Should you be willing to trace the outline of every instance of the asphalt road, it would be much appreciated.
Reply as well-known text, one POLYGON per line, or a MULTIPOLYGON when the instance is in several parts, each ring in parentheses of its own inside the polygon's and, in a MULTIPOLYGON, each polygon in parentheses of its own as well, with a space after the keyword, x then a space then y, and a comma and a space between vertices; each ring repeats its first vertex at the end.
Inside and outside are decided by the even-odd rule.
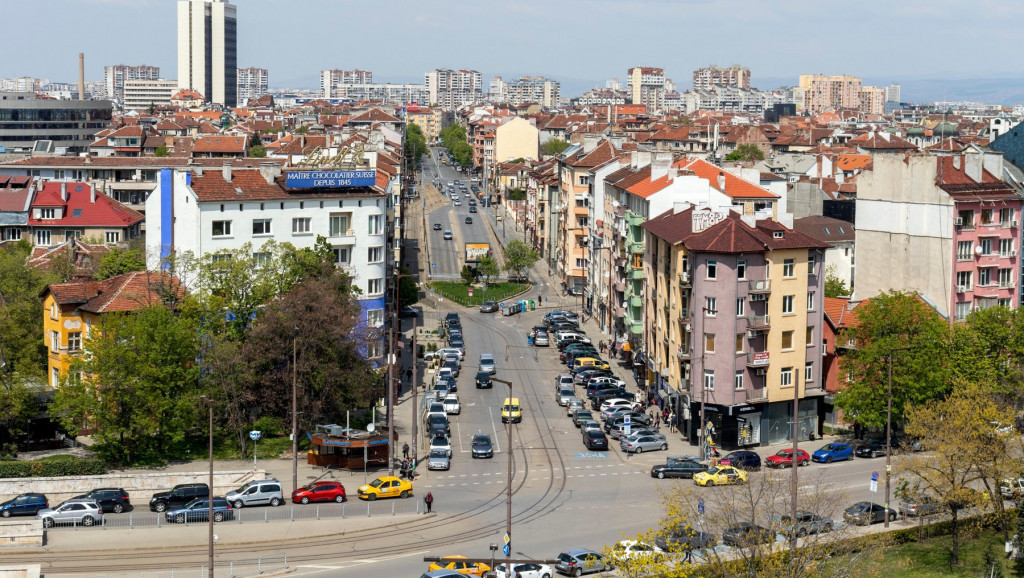
POLYGON ((465 261, 464 254, 465 243, 493 243, 486 227, 483 202, 478 199, 477 213, 470 213, 469 199, 474 196, 470 187, 470 178, 458 172, 449 165, 441 164, 438 160, 442 148, 432 148, 429 161, 425 162, 424 182, 430 182, 436 177, 439 181, 438 190, 442 193, 444 204, 430 211, 426 217, 427 224, 430 261, 428 265, 432 277, 457 278, 465 261), (463 194, 457 185, 455 191, 459 196, 462 205, 457 207, 447 193, 447 182, 462 181, 467 187, 467 194, 463 194), (446 229, 452 231, 453 240, 443 240, 443 233, 446 229), (441 224, 441 230, 434 230, 434 224, 441 224), (467 217, 472 219, 472 223, 466 223, 467 217))

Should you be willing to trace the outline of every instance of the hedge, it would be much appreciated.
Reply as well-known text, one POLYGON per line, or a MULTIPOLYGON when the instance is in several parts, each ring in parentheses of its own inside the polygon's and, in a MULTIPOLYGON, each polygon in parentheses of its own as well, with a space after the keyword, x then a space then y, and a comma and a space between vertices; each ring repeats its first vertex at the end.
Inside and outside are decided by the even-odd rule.
POLYGON ((8 461, 0 461, 0 478, 60 477, 100 475, 106 473, 107 469, 103 460, 96 458, 80 458, 73 456, 52 456, 52 457, 34 460, 8 461))

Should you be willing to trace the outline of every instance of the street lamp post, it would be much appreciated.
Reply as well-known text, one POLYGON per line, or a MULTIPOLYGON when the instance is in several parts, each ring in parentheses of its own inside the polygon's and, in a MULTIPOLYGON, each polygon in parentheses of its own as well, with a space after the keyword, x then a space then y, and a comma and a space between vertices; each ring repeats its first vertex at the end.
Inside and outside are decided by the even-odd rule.
POLYGON ((199 397, 208 407, 209 420, 208 427, 209 443, 209 486, 208 503, 209 507, 208 514, 208 554, 209 578, 213 578, 214 574, 214 494, 213 475, 214 471, 213 460, 213 400, 204 395, 199 397))
MULTIPOLYGON (((512 506, 512 488, 513 472, 512 467, 513 463, 512 454, 512 412, 510 406, 508 411, 507 446, 507 479, 506 502, 506 534, 510 539, 508 543, 508 550, 506 556, 506 568, 510 568, 511 550, 511 528, 512 506)), ((506 385, 509 389, 509 404, 511 407, 512 395, 512 384, 510 381, 491 377, 492 381, 506 385)))
POLYGON ((292 382, 292 472, 293 490, 298 490, 297 473, 297 368, 296 364, 297 360, 297 327, 296 333, 293 337, 292 382))
POLYGON ((890 523, 888 510, 889 505, 891 482, 891 438, 892 384, 892 373, 893 353, 897 351, 907 351, 910 347, 890 348, 887 358, 888 363, 887 408, 886 439, 886 461, 885 484, 885 506, 884 528, 888 528, 890 523))

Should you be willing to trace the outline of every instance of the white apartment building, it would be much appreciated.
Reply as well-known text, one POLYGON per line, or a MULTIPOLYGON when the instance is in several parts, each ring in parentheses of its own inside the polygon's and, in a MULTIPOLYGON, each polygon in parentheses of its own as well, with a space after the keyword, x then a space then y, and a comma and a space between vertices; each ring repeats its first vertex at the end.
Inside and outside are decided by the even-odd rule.
POLYGON ((250 99, 256 99, 266 94, 269 89, 269 77, 268 70, 264 68, 249 67, 251 68, 241 68, 237 70, 237 96, 239 105, 244 106, 248 103, 250 99))
POLYGON ((739 65, 734 65, 726 68, 714 65, 700 68, 693 72, 693 88, 699 90, 707 90, 714 86, 724 86, 745 89, 750 89, 750 69, 739 65))
POLYGON ((177 16, 178 54, 178 86, 182 89, 191 89, 199 92, 210 102, 230 107, 237 106, 237 7, 224 0, 179 0, 177 16))
POLYGON ((332 69, 334 70, 322 70, 320 74, 320 87, 321 95, 325 98, 340 98, 344 97, 343 91, 344 89, 343 85, 360 84, 373 84, 372 72, 358 69, 348 70, 332 69))
POLYGON ((545 108, 557 108, 560 97, 560 84, 556 81, 539 76, 533 77, 525 76, 507 83, 508 99, 507 101, 516 106, 526 103, 538 103, 545 108))
POLYGON ((627 91, 630 95, 632 104, 643 104, 648 108, 648 112, 659 110, 662 106, 666 82, 664 69, 651 67, 634 67, 627 70, 627 91))
POLYGON ((133 80, 160 80, 160 67, 144 65, 133 66, 120 64, 104 67, 104 82, 106 89, 106 98, 123 103, 125 82, 133 80))
POLYGON ((509 92, 508 83, 505 82, 501 76, 495 76, 490 79, 489 84, 488 98, 495 102, 508 102, 509 92))
POLYGON ((331 98, 348 99, 355 101, 366 100, 379 101, 384 104, 402 105, 410 103, 426 104, 429 98, 426 86, 421 84, 405 84, 372 83, 368 84, 339 84, 334 90, 331 98))
POLYGON ((158 79, 159 80, 129 80, 124 83, 124 95, 123 106, 125 110, 144 110, 152 106, 170 106, 170 100, 179 89, 179 81, 158 79))
POLYGON ((425 83, 428 93, 429 105, 437 104, 445 110, 450 111, 465 104, 474 104, 482 100, 482 76, 480 72, 473 70, 466 70, 436 69, 425 74, 425 83))

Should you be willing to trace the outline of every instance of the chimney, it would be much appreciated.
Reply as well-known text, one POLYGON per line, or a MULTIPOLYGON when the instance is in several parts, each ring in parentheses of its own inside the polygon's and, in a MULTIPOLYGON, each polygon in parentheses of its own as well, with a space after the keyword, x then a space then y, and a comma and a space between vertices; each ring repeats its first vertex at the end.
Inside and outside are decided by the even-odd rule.
POLYGON ((90 202, 91 204, 95 204, 96 200, 96 186, 90 186, 90 202))
POLYGON ((1003 157, 1002 153, 996 152, 985 152, 983 165, 985 170, 986 170, 998 179, 1005 180, 1003 176, 1003 157))
POLYGON ((232 182, 232 165, 231 161, 226 160, 223 164, 222 169, 222 175, 225 182, 232 182))
POLYGON ((720 191, 725 192, 726 186, 726 181, 725 177, 724 172, 720 172, 717 178, 717 186, 720 191))
POLYGON ((953 155, 952 156, 952 164, 954 169, 959 171, 961 167, 960 156, 955 154, 953 155))
POLYGON ((965 154, 965 172, 971 179, 978 183, 982 182, 983 178, 983 164, 984 162, 983 153, 965 154))
POLYGON ((60 184, 60 193, 62 201, 66 202, 68 200, 67 187, 67 182, 63 180, 60 184))
POLYGON ((85 92, 84 69, 84 53, 79 53, 79 64, 78 87, 78 100, 85 100, 85 92))
POLYGON ((274 184, 275 178, 281 175, 281 165, 275 162, 264 162, 259 165, 260 174, 264 177, 268 184, 274 184))
POLYGON ((651 164, 651 181, 656 180, 667 175, 672 162, 673 154, 669 151, 657 151, 653 153, 653 158, 651 164))

